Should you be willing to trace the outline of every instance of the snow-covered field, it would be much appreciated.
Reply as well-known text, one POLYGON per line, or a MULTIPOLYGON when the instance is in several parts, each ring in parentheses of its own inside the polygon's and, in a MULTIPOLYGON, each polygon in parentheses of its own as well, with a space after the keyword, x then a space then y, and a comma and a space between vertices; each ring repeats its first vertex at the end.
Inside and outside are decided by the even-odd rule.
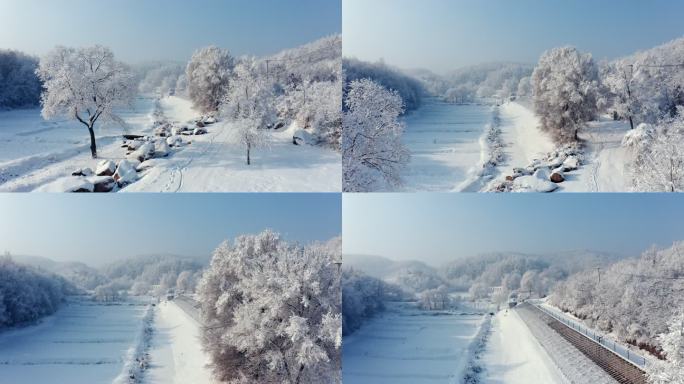
POLYGON ((122 371, 128 350, 135 342, 147 306, 139 303, 124 303, 120 305, 105 305, 87 301, 71 301, 54 315, 46 319, 40 324, 6 332, 0 334, 0 382, 17 384, 54 383, 86 384, 111 383, 122 371))
POLYGON ((369 383, 451 383, 460 381, 468 358, 468 350, 483 320, 483 314, 467 311, 450 313, 421 311, 410 303, 388 303, 388 310, 378 317, 371 320, 350 336, 344 338, 343 355, 343 383, 369 383))
POLYGON ((516 311, 510 310, 498 312, 492 321, 492 333, 487 344, 482 360, 485 370, 482 376, 484 383, 524 384, 533 383, 564 383, 568 382, 540 344, 529 330, 516 311))
POLYGON ((205 366, 208 362, 208 357, 201 349, 200 331, 199 324, 172 301, 158 304, 155 320, 155 326, 150 353, 150 367, 145 374, 144 383, 173 384, 184 384, 188 383, 201 384, 213 383, 209 369, 205 366))
POLYGON ((402 174, 406 191, 437 191, 446 192, 456 190, 468 177, 470 172, 479 165, 482 150, 479 140, 483 133, 485 126, 491 118, 491 107, 483 105, 458 105, 446 103, 434 98, 427 98, 419 109, 410 113, 405 119, 406 127, 402 140, 411 153, 411 161, 402 174))
MULTIPOLYGON (((245 165, 245 149, 232 145, 231 123, 218 123, 209 127, 207 135, 187 136, 191 144, 174 151, 169 157, 154 160, 154 167, 142 174, 140 180, 121 191, 160 192, 209 192, 302 191, 333 192, 341 190, 341 156, 333 150, 314 146, 292 144, 293 127, 268 134, 269 148, 252 149, 252 166, 245 165)), ((98 161, 90 158, 88 132, 81 124, 66 120, 44 121, 38 109, 0 112, 0 191, 31 191, 62 178, 81 168, 96 168, 98 161)), ((120 112, 128 125, 127 133, 152 135, 154 98, 137 98, 134 110, 120 112)), ((121 146, 123 129, 118 125, 96 127, 99 158, 117 161, 123 159, 126 154, 121 146)), ((198 116, 187 100, 177 97, 167 97, 159 102, 166 118, 172 121, 185 122, 198 116)))

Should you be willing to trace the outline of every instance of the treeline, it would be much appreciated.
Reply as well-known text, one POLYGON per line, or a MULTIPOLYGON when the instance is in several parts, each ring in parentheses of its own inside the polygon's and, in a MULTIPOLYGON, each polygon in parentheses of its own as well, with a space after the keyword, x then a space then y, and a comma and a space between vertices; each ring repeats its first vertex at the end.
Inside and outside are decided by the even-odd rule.
POLYGON ((374 63, 366 62, 357 59, 345 58, 343 64, 345 79, 345 96, 347 92, 349 84, 357 80, 368 79, 384 87, 389 91, 397 92, 403 102, 404 113, 406 112, 417 109, 421 104, 423 94, 425 94, 425 90, 421 83, 413 77, 408 75, 381 62, 374 63))
POLYGON ((38 66, 39 58, 17 51, 0 49, 0 109, 10 109, 30 107, 34 107, 39 105, 42 85, 38 77, 35 72, 38 66))
POLYGON ((684 242, 677 242, 668 248, 662 249, 652 248, 642 253, 640 257, 620 261, 600 270, 596 270, 591 273, 576 273, 555 287, 549 301, 560 308, 580 318, 590 326, 614 335, 621 340, 648 350, 658 356, 662 348, 658 340, 658 335, 667 332, 670 320, 676 316, 684 305, 684 242))
POLYGON ((16 263, 8 256, 0 257, 0 329, 30 323, 54 313, 60 306, 67 295, 77 293, 77 289, 63 278, 28 266, 16 263))

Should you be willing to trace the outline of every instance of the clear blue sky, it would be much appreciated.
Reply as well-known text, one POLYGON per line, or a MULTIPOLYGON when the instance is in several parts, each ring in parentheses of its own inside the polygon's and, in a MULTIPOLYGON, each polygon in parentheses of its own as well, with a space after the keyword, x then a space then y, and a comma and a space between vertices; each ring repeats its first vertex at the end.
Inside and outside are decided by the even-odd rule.
POLYGON ((231 240, 239 234, 256 233, 269 228, 281 233, 286 239, 304 243, 327 240, 341 233, 340 194, 273 194, 263 193, 241 194, 143 194, 88 195, 76 194, 0 194, 0 253, 7 251, 16 254, 46 257, 62 261, 72 260, 97 265, 117 259, 144 254, 170 253, 183 256, 206 257, 225 239, 231 240))
POLYGON ((584 51, 592 52, 597 59, 618 57, 684 36, 684 1, 673 0, 421 0, 343 0, 343 51, 345 55, 371 61, 383 58, 388 63, 405 68, 427 68, 442 73, 462 66, 494 61, 536 62, 543 51, 560 45, 573 45, 584 51))
POLYGON ((195 49, 212 44, 227 48, 236 55, 250 54, 260 56, 300 45, 331 34, 341 33, 341 0, 118 0, 114 1, 96 0, 0 0, 0 48, 18 49, 33 54, 42 54, 58 44, 69 46, 83 46, 97 43, 111 47, 118 58, 131 63, 159 60, 187 61, 195 49))
POLYGON ((650 245, 669 246, 673 241, 684 240, 684 197, 678 194, 479 194, 346 194, 343 198, 343 249, 345 254, 367 254, 384 256, 394 259, 415 259, 437 265, 457 258, 491 252, 513 251, 527 253, 538 253, 573 250, 591 250, 617 253, 627 256, 637 256, 650 245))

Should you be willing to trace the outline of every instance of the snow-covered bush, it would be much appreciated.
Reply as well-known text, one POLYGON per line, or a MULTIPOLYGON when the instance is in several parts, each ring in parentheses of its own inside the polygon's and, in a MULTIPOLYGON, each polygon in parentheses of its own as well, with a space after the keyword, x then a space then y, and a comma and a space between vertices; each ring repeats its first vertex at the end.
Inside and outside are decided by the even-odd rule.
POLYGON ((351 81, 345 101, 346 109, 343 114, 343 137, 342 141, 343 163, 343 190, 349 192, 359 192, 376 190, 382 187, 383 182, 395 187, 401 183, 400 171, 409 161, 409 152, 401 142, 404 126, 398 119, 403 110, 402 99, 396 91, 389 91, 374 81, 367 79, 351 81))
POLYGON ((628 133, 623 140, 623 145, 633 148, 634 159, 629 167, 632 178, 632 190, 642 192, 684 192, 684 107, 679 107, 680 111, 677 117, 664 121, 654 128, 642 123, 638 128, 628 133))
POLYGON ((16 326, 33 322, 56 311, 67 295, 76 293, 76 289, 63 278, 43 272, 34 268, 16 263, 8 256, 0 257, 0 328, 16 326))
POLYGON ((236 238, 232 244, 225 242, 215 250, 210 267, 203 275, 198 291, 204 325, 203 336, 204 347, 211 357, 211 366, 217 379, 237 383, 257 382, 264 383, 313 383, 338 381, 340 375, 341 320, 340 273, 337 264, 341 258, 338 249, 323 245, 300 246, 287 243, 276 233, 267 230, 255 235, 244 235, 236 238))
POLYGON ((198 50, 194 53, 186 68, 187 93, 195 108, 204 113, 214 112, 217 111, 227 92, 230 83, 234 61, 228 51, 214 46, 210 46, 198 50))
POLYGON ((232 139, 234 143, 243 146, 246 150, 246 161, 247 165, 251 164, 250 154, 252 149, 268 145, 264 132, 272 123, 275 117, 273 87, 264 77, 259 75, 255 61, 251 59, 243 59, 234 67, 234 74, 228 92, 221 107, 221 114, 234 122, 232 139))
POLYGON ((341 111, 342 103, 342 84, 340 80, 335 82, 318 82, 311 84, 307 90, 307 98, 305 103, 297 115, 299 126, 311 132, 319 143, 327 144, 339 150, 341 145, 342 127, 342 115, 341 111))
POLYGON ((668 323, 668 327, 667 331, 659 335, 657 339, 662 349, 666 361, 652 361, 647 370, 647 375, 649 383, 654 384, 684 384, 684 310, 673 317, 668 323))
POLYGON ((542 129, 552 134, 555 139, 561 142, 578 141, 578 132, 587 122, 595 118, 597 114, 597 100, 599 88, 598 69, 590 54, 583 54, 573 47, 561 47, 545 52, 541 57, 532 75, 535 113, 539 116, 542 129))
POLYGON ((42 85, 38 77, 35 72, 38 66, 38 59, 18 51, 0 49, 0 109, 9 109, 35 106, 39 104, 42 85))
POLYGON ((379 279, 372 277, 352 268, 345 268, 342 272, 342 331, 344 336, 350 334, 360 327, 362 323, 376 314, 384 310, 384 301, 394 296, 391 292, 396 292, 398 288, 379 279))
POLYGON ((105 47, 97 45, 92 47, 82 48, 68 48, 59 46, 45 56, 41 58, 37 73, 43 83, 44 91, 41 98, 43 116, 47 119, 56 116, 65 115, 87 126, 90 136, 92 158, 97 158, 97 152, 94 128, 96 122, 100 120, 111 120, 125 124, 114 112, 115 108, 130 105, 135 93, 133 75, 126 65, 115 60, 112 51, 105 47))
MULTIPOLYGON (((343 65, 345 80, 345 95, 350 90, 349 86, 352 82, 365 79, 369 79, 389 90, 393 91, 400 96, 405 109, 400 112, 402 113, 416 109, 421 105, 421 98, 424 91, 423 87, 420 82, 416 79, 403 73, 396 69, 392 68, 381 62, 377 63, 371 63, 365 62, 355 59, 345 59, 343 61, 343 65)), ((345 104, 344 108, 348 107, 345 104)))
POLYGON ((437 288, 426 290, 420 293, 419 298, 419 304, 422 309, 427 310, 443 310, 451 308, 453 304, 452 298, 450 297, 448 288, 444 285, 442 285, 437 288))
POLYGON ((657 336, 667 331, 667 321, 677 314, 679 309, 684 308, 684 243, 679 242, 666 249, 651 248, 643 253, 640 258, 620 261, 593 273, 576 273, 556 287, 550 297, 551 303, 567 311, 584 320, 588 325, 613 334, 620 339, 643 348, 658 355, 663 347, 657 336))

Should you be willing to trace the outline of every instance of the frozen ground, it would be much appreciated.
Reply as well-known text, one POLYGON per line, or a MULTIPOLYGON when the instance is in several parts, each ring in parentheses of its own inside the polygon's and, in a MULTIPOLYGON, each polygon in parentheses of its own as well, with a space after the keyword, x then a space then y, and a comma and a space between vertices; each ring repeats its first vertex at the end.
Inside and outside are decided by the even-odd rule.
POLYGON ((214 383, 211 378, 209 370, 206 366, 208 358, 201 348, 199 324, 172 301, 158 304, 155 320, 155 327, 150 354, 151 365, 145 374, 145 383, 172 384, 205 384, 214 383))
MULTIPOLYGON (((155 160, 156 166, 143 175, 141 179, 121 191, 165 192, 190 191, 196 192, 227 191, 304 191, 341 191, 341 155, 330 149, 305 145, 296 146, 292 144, 293 127, 280 131, 267 133, 270 147, 252 150, 252 166, 245 165, 245 149, 230 144, 232 132, 230 123, 219 123, 209 127, 206 135, 185 137, 192 142, 168 157, 155 160)), ((79 168, 95 169, 98 161, 90 158, 88 132, 82 125, 67 120, 43 121, 38 109, 18 111, 0 112, 0 191, 31 191, 61 178, 66 177, 79 168)), ((128 124, 127 133, 152 134, 154 99, 138 98, 133 111, 123 111, 122 115, 128 124)), ((113 125, 97 127, 98 153, 100 159, 122 160, 126 152, 120 147, 123 128, 113 125)), ((186 99, 170 97, 161 100, 162 111, 169 120, 184 122, 197 116, 186 99)))
POLYGON ((484 383, 498 384, 559 383, 569 383, 547 354, 541 345, 531 333, 515 310, 499 311, 492 321, 492 332, 482 357, 482 363, 485 369, 482 378, 484 383))
MULTIPOLYGON (((625 171, 625 166, 630 160, 626 149, 620 146, 623 137, 629 128, 629 124, 621 121, 616 122, 603 117, 600 121, 590 122, 586 128, 579 134, 584 146, 584 161, 579 169, 565 174, 566 180, 558 185, 557 191, 576 192, 624 192, 629 190, 629 178, 625 171)), ((553 150, 555 146, 549 135, 538 129, 539 120, 534 114, 529 104, 524 102, 507 102, 501 106, 502 133, 504 141, 507 145, 505 150, 507 158, 504 164, 500 166, 497 179, 513 174, 513 168, 525 168, 534 160, 553 150)))
POLYGON ((134 344, 146 306, 129 304, 115 305, 103 305, 86 301, 73 301, 40 324, 21 329, 0 333, 0 382, 18 384, 52 383, 89 384, 110 384, 122 371, 127 350, 134 344))
POLYGON ((343 382, 360 384, 371 383, 383 384, 396 383, 416 384, 429 383, 449 383, 460 382, 468 357, 468 348, 476 335, 483 320, 483 314, 469 311, 451 313, 422 311, 410 303, 388 303, 388 310, 378 317, 371 320, 352 335, 344 338, 343 359, 343 382))
POLYGON ((411 160, 402 175, 406 191, 440 191, 444 192, 458 190, 460 185, 465 182, 473 168, 478 167, 481 157, 481 147, 479 140, 483 133, 485 126, 491 118, 491 107, 483 105, 456 105, 443 102, 435 98, 424 99, 423 106, 409 114, 405 119, 406 127, 402 140, 411 153, 411 160))

